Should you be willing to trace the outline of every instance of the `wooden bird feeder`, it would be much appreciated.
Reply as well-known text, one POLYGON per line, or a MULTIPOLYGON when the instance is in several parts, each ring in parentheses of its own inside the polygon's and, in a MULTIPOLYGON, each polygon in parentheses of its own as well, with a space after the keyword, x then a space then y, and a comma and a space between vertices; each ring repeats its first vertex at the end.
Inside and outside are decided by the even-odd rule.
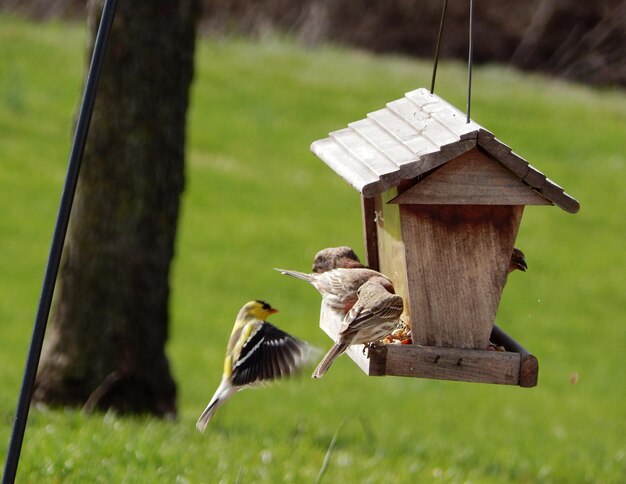
MULTIPOLYGON (((392 375, 515 385, 529 387, 537 385, 538 365, 536 358, 494 324, 514 244, 525 205, 555 205, 570 213, 579 211, 578 202, 485 129, 474 122, 467 122, 464 114, 426 89, 418 89, 353 123, 312 144, 311 150, 361 194, 367 264, 389 276, 405 302, 404 320, 412 327, 413 345, 385 345, 365 353, 362 346, 352 346, 347 353, 369 375, 392 375), (490 342, 505 348, 505 352, 488 350, 490 342)), ((320 326, 335 340, 339 323, 322 306, 320 326)))

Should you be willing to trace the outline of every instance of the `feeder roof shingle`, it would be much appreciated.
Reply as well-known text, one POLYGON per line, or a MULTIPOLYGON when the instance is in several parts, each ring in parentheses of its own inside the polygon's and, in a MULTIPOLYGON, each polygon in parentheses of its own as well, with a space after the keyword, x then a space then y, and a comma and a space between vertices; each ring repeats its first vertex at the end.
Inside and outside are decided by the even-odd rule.
POLYGON ((404 98, 387 103, 386 107, 368 114, 365 119, 349 123, 347 128, 331 132, 328 138, 316 141, 310 146, 313 152, 365 197, 372 197, 398 185, 401 181, 414 178, 425 173, 478 146, 488 153, 543 197, 568 212, 575 213, 579 208, 578 202, 563 191, 563 189, 547 178, 488 131, 473 121, 466 123, 466 115, 442 99, 425 89, 417 89, 406 94, 404 98))

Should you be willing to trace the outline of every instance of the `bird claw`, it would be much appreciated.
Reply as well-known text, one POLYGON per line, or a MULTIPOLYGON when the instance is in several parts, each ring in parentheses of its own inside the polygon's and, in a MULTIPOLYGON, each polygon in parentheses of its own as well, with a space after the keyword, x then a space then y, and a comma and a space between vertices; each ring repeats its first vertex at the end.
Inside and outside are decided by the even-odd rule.
POLYGON ((385 345, 380 342, 376 341, 377 342, 372 342, 364 344, 363 348, 362 353, 369 358, 370 351, 371 352, 375 352, 383 348, 384 348, 385 345))

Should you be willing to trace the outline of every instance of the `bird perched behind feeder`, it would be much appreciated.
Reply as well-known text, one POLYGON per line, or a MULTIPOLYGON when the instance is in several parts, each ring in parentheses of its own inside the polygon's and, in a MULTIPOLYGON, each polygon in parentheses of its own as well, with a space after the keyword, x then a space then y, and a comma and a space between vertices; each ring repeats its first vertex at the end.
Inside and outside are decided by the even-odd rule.
POLYGON ((525 272, 528 267, 525 258, 524 254, 518 247, 514 247, 508 269, 507 274, 515 270, 519 270, 525 272))
POLYGON ((204 411, 195 425, 199 431, 203 432, 216 410, 238 391, 253 385, 293 375, 307 362, 313 353, 312 348, 304 342, 272 325, 265 319, 278 311, 264 301, 257 300, 249 302, 242 307, 238 314, 228 343, 221 383, 204 411))
MULTIPOLYGON (((514 247, 511 257, 509 265, 507 269, 507 277, 512 271, 519 270, 525 272, 528 267, 526 262, 524 253, 518 248, 514 247)), ((500 345, 494 344, 490 339, 489 343, 488 350, 505 351, 504 347, 500 345)))

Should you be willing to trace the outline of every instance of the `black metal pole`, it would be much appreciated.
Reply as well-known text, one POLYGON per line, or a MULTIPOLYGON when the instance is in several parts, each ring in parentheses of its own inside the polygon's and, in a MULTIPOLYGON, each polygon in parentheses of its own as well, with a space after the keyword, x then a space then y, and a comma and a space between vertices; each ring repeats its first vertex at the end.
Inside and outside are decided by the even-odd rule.
POLYGON ((27 359, 7 456, 2 480, 3 484, 14 484, 37 371, 61 257, 84 150, 106 49, 118 0, 105 0, 84 91, 69 159, 67 172, 52 240, 27 359))

